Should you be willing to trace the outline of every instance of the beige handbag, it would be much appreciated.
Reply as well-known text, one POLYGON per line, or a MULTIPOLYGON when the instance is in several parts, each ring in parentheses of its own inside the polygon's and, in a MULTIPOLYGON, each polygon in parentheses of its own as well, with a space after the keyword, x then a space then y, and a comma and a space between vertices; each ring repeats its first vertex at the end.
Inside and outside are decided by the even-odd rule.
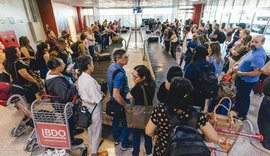
POLYGON ((222 129, 235 131, 239 131, 242 126, 242 122, 234 118, 231 112, 232 103, 230 98, 226 97, 223 97, 220 101, 214 108, 213 112, 207 114, 207 118, 214 128, 218 128, 222 129), (220 106, 225 108, 228 112, 227 116, 215 113, 220 106), (225 99, 230 101, 229 108, 228 108, 220 103, 224 100, 226 100, 225 99))
POLYGON ((145 127, 149 119, 150 113, 152 112, 153 108, 152 106, 148 106, 148 102, 145 90, 143 86, 141 84, 142 92, 143 90, 144 101, 144 105, 134 105, 134 101, 128 109, 127 107, 125 112, 126 114, 127 126, 128 128, 132 128, 145 129, 145 127))

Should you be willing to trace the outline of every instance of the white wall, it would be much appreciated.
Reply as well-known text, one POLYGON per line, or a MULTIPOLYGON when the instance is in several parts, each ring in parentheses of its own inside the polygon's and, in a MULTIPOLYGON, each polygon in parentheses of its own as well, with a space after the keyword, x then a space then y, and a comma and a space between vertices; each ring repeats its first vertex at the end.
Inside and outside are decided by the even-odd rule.
MULTIPOLYGON (((14 30, 17 38, 18 40, 20 36, 27 36, 29 39, 31 44, 34 49, 36 48, 36 44, 39 44, 35 42, 34 41, 28 22, 32 22, 28 20, 26 10, 23 3, 23 0, 1 0, 0 5, 0 20, 4 20, 4 24, 1 24, 0 22, 0 31, 5 31, 14 30), (15 20, 15 24, 10 24, 9 19, 9 18, 13 18, 15 20)), ((36 7, 36 12, 39 23, 41 20, 35 1, 33 1, 34 3, 34 7, 36 7)), ((46 38, 43 29, 40 33, 44 34, 42 35, 42 40, 45 40, 46 38)), ((27 4, 27 8, 29 8, 28 1, 29 0, 26 0, 27 4)))

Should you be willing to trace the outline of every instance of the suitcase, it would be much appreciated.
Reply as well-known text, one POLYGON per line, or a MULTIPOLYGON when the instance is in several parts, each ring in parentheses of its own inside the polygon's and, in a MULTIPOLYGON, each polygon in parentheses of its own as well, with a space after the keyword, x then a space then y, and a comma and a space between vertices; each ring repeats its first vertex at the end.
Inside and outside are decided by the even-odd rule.
POLYGON ((150 30, 146 30, 146 34, 151 34, 151 31, 150 30))
POLYGON ((110 53, 99 53, 101 54, 96 54, 97 60, 100 61, 106 61, 112 59, 110 57, 110 53))

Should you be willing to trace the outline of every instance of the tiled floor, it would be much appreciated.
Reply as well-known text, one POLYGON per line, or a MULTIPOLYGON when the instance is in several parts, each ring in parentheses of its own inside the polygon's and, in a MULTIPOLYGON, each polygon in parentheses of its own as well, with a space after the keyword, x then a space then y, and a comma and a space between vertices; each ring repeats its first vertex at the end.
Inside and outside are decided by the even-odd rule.
MULTIPOLYGON (((45 150, 42 148, 40 148, 34 152, 30 153, 23 151, 24 147, 29 136, 31 131, 25 134, 20 137, 11 137, 10 133, 12 128, 19 122, 22 117, 22 113, 14 109, 7 107, 0 107, 0 156, 22 156, 39 155, 45 150)), ((103 136, 104 140, 100 147, 100 151, 107 150, 110 156, 131 156, 132 149, 130 149, 124 152, 120 151, 120 146, 115 146, 112 141, 112 135, 110 126, 103 126, 103 136)), ((135 43, 131 40, 128 51, 129 51, 130 60, 128 64, 125 68, 129 79, 129 86, 132 87, 134 85, 131 78, 131 74, 133 67, 139 64, 147 64, 147 62, 143 62, 142 59, 143 54, 142 49, 142 44, 138 44, 138 48, 134 48, 135 43)), ((261 152, 257 150, 252 146, 250 144, 248 138, 239 138, 239 139, 232 149, 229 156, 267 156, 261 152)), ((257 132, 257 127, 256 123, 257 119, 257 115, 259 107, 262 97, 257 96, 252 94, 251 99, 252 104, 249 112, 248 119, 252 122, 255 132, 257 132)), ((89 139, 86 131, 77 137, 84 138, 84 143, 89 145, 89 139)), ((142 140, 141 147, 141 151, 140 156, 145 156, 143 144, 144 144, 142 140)), ((220 153, 216 152, 212 155, 222 156, 227 154, 220 153)), ((78 152, 74 152, 73 155, 78 155, 78 152)), ((88 149, 91 149, 90 145, 88 149)))

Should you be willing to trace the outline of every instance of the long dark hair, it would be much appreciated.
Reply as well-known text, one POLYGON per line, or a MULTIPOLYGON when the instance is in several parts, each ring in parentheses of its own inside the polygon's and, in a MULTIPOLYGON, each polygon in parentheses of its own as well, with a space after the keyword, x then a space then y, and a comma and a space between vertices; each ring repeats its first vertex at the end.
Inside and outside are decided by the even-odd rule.
POLYGON ((5 50, 5 61, 3 63, 5 69, 8 73, 12 73, 13 70, 14 72, 14 64, 17 60, 18 58, 17 54, 17 50, 15 46, 9 46, 11 47, 7 47, 5 50))
POLYGON ((136 70, 138 74, 139 77, 141 78, 145 77, 145 79, 140 83, 148 85, 152 87, 155 87, 156 85, 154 80, 152 76, 151 75, 150 70, 144 65, 139 65, 135 67, 134 66, 134 70, 136 70))
POLYGON ((172 80, 168 94, 168 95, 167 99, 165 103, 167 104, 170 109, 181 109, 185 111, 185 110, 192 107, 191 93, 193 90, 193 86, 191 82, 187 79, 182 77, 177 77, 172 80))
POLYGON ((19 39, 19 43, 20 47, 26 47, 27 49, 31 47, 29 44, 29 39, 25 36, 21 36, 19 39))
POLYGON ((208 55, 208 50, 202 45, 200 45, 195 48, 195 52, 191 61, 191 63, 195 63, 199 60, 206 60, 206 56, 208 55))

